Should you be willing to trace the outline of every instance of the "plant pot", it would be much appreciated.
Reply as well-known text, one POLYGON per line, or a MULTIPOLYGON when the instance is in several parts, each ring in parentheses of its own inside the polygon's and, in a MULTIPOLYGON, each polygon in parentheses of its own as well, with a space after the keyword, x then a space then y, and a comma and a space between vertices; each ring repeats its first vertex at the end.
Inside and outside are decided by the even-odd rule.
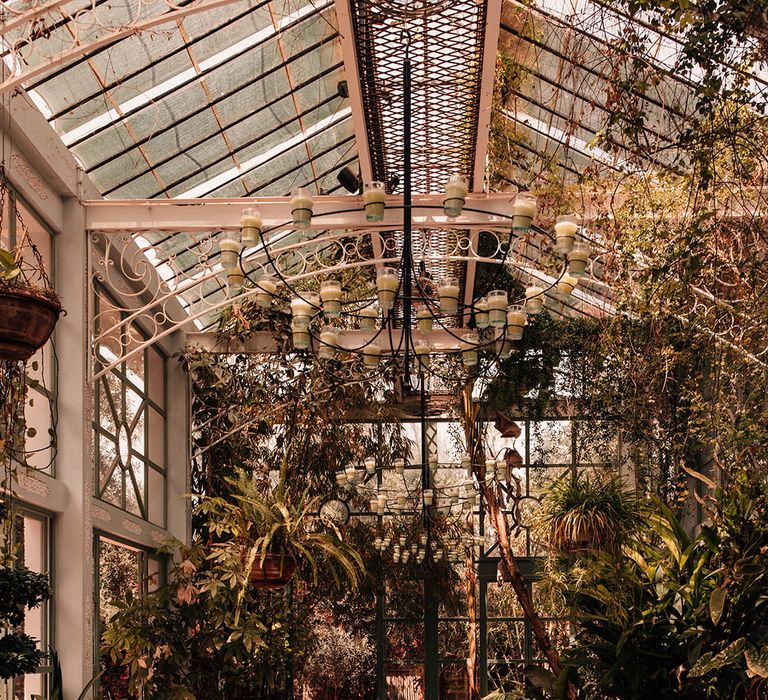
POLYGON ((251 585, 258 589, 275 589, 285 587, 294 574, 297 566, 295 559, 287 554, 271 553, 266 555, 263 562, 258 558, 253 562, 249 578, 251 585))
POLYGON ((21 288, 0 289, 0 359, 15 361, 28 359, 49 340, 61 312, 61 306, 56 302, 32 290, 20 287, 21 288))

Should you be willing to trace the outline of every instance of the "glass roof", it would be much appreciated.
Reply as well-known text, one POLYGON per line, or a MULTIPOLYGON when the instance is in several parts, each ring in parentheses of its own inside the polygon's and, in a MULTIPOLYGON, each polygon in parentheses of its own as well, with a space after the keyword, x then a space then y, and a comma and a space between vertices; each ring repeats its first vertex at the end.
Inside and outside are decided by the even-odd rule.
MULTIPOLYGON (((105 197, 120 199, 167 197, 229 197, 286 195, 295 186, 311 185, 318 194, 338 190, 336 174, 343 164, 355 164, 356 152, 348 102, 338 95, 338 83, 345 78, 333 0, 240 1, 184 17, 150 32, 138 33, 96 50, 62 68, 54 70, 28 85, 50 109, 49 120, 105 197)), ((120 10, 110 2, 103 3, 113 25, 120 10)), ((67 32, 67 22, 45 41, 55 43, 59 32, 67 32)))

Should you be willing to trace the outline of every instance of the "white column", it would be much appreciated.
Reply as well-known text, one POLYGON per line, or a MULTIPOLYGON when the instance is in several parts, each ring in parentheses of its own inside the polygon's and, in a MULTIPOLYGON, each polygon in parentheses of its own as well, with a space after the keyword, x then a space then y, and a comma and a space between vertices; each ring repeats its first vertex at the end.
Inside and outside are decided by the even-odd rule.
POLYGON ((61 318, 56 329, 59 359, 58 406, 59 411, 56 479, 66 485, 67 501, 65 509, 57 518, 54 526, 55 540, 55 644, 61 664, 65 698, 76 698, 93 674, 94 627, 93 620, 93 540, 90 507, 93 479, 93 462, 91 454, 90 395, 88 376, 88 338, 87 246, 84 209, 75 198, 64 200, 64 228, 57 241, 57 277, 58 289, 66 315, 61 318))

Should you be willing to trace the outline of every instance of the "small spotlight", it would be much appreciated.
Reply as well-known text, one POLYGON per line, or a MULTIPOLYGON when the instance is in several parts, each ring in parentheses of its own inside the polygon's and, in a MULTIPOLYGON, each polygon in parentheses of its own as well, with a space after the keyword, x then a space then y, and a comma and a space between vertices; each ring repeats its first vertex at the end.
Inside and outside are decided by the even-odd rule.
POLYGON ((344 98, 349 98, 349 93, 348 82, 345 80, 343 80, 338 82, 337 88, 337 92, 339 97, 344 98))
POLYGON ((349 167, 346 167, 338 173, 337 178, 338 182, 349 192, 356 195, 361 189, 361 184, 359 176, 354 173, 349 167))

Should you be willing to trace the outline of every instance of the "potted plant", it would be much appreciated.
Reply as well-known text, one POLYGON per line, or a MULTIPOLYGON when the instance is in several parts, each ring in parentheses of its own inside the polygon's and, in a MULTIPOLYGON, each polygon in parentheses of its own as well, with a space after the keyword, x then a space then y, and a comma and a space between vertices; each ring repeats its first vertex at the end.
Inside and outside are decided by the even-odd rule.
POLYGON ((544 499, 542 513, 539 520, 549 545, 552 549, 564 551, 607 549, 617 550, 624 538, 637 525, 636 497, 623 489, 620 480, 614 475, 588 477, 584 472, 573 476, 569 475, 556 481, 544 499))
POLYGON ((198 512, 214 517, 216 535, 222 536, 222 541, 213 545, 213 558, 221 562, 238 558, 247 575, 251 585, 257 588, 279 588, 285 586, 301 562, 308 565, 316 582, 321 559, 325 561, 337 584, 341 584, 340 572, 356 587, 363 567, 362 561, 357 551, 343 541, 337 528, 331 524, 332 532, 325 531, 317 516, 320 501, 318 497, 310 498, 306 492, 292 499, 278 483, 276 488, 239 469, 235 477, 228 480, 233 489, 230 499, 205 497, 197 506, 198 512))
POLYGON ((27 360, 48 341, 62 311, 60 303, 45 273, 39 254, 25 231, 21 244, 12 251, 0 248, 0 359, 14 361, 27 360), (25 263, 23 254, 26 249, 32 250, 36 263, 32 265, 25 263))

